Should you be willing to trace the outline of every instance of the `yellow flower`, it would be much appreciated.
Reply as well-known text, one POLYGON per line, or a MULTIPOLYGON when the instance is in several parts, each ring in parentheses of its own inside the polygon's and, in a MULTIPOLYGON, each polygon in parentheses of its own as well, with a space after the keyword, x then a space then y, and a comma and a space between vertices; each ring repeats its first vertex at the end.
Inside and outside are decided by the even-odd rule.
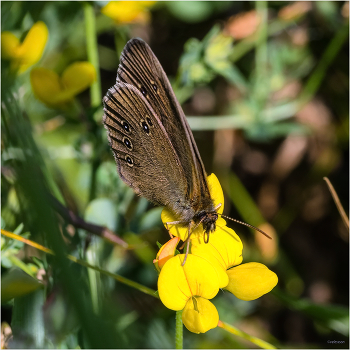
POLYGON ((243 258, 242 253, 243 245, 238 235, 231 229, 226 226, 220 228, 218 227, 215 232, 210 234, 209 242, 205 244, 203 235, 191 240, 191 253, 195 255, 203 258, 210 262, 217 272, 219 276, 220 289, 226 287, 229 282, 229 278, 226 272, 227 268, 237 265, 241 263, 243 258))
POLYGON ((44 22, 39 21, 32 26, 22 44, 17 37, 10 32, 3 32, 1 35, 1 52, 2 58, 11 62, 11 69, 23 74, 26 70, 31 66, 38 62, 42 55, 48 39, 48 29, 44 22))
POLYGON ((182 320, 185 326, 191 331, 195 333, 203 333, 217 326, 219 320, 217 311, 214 305, 207 300, 215 297, 219 290, 219 282, 217 273, 213 266, 206 260, 200 257, 190 254, 188 255, 186 263, 182 266, 185 255, 179 254, 167 261, 161 270, 158 281, 158 290, 160 299, 167 308, 178 311, 184 309, 182 316, 182 320))
POLYGON ((125 23, 138 22, 144 23, 149 21, 150 17, 148 8, 152 7, 157 1, 112 1, 102 8, 101 12, 105 15, 113 19, 115 22, 123 24, 125 23))
MULTIPOLYGON (((220 214, 222 214, 224 207, 224 197, 222 189, 220 184, 215 174, 212 174, 207 177, 207 181, 211 198, 213 199, 214 207, 221 203, 221 207, 216 211, 220 214)), ((166 208, 164 208, 161 214, 161 218, 163 223, 165 227, 169 229, 170 234, 179 237, 182 241, 186 240, 188 233, 188 227, 177 225, 166 225, 167 222, 172 222, 178 219, 166 208)), ((201 224, 191 233, 191 240, 197 237, 203 237, 203 228, 201 224)), ((216 222, 216 227, 222 227, 226 225, 226 221, 222 218, 220 216, 216 222)), ((210 238, 212 235, 210 233, 210 238)))
POLYGON ((233 294, 238 298, 242 300, 254 300, 271 291, 276 285, 278 281, 278 278, 276 274, 270 270, 264 265, 259 263, 252 262, 237 266, 227 271, 229 278, 229 283, 225 288, 233 294))
POLYGON ((32 88, 35 95, 38 99, 50 107, 64 107, 67 103, 72 101, 75 96, 90 86, 96 78, 96 72, 92 64, 88 62, 78 62, 71 64, 63 73, 61 78, 54 71, 44 68, 36 68, 31 71, 30 79, 32 88))
POLYGON ((204 333, 209 330, 216 327, 219 321, 219 315, 217 310, 213 304, 208 300, 204 298, 200 297, 193 297, 189 299, 183 311, 182 316, 183 321, 187 329, 192 332, 197 334, 204 333))
POLYGON ((219 282, 221 288, 225 288, 241 300, 254 300, 271 291, 276 285, 278 281, 277 275, 262 264, 253 262, 240 265, 243 259, 242 252, 243 246, 241 241, 237 234, 231 229, 226 226, 218 229, 210 235, 209 243, 205 243, 203 237, 191 240, 191 253, 204 259, 211 263, 220 277, 219 282))
MULTIPOLYGON (((216 231, 210 234, 208 243, 204 243, 204 231, 202 226, 198 227, 191 236, 191 247, 185 265, 181 265, 184 259, 184 254, 169 258, 163 266, 158 279, 158 288, 160 299, 167 308, 174 310, 183 310, 182 317, 183 322, 190 331, 196 333, 203 333, 218 326, 219 316, 215 307, 209 300, 217 294, 219 288, 225 288, 241 300, 253 300, 272 290, 277 283, 278 279, 276 274, 260 263, 249 263, 241 265, 243 259, 242 255, 243 245, 241 240, 234 230, 227 227, 225 220, 218 218, 216 231)), ((165 251, 169 250, 168 256, 173 256, 179 238, 186 241, 188 228, 173 224, 168 230, 176 237, 169 241, 169 249, 166 243, 156 257, 166 255, 165 251), (171 241, 176 242, 175 246, 171 245, 171 241)), ((218 211, 220 215, 223 210, 223 193, 217 177, 212 173, 207 179, 211 197, 215 205, 222 204, 218 211)), ((165 208, 161 214, 163 223, 176 221, 175 217, 165 208)))

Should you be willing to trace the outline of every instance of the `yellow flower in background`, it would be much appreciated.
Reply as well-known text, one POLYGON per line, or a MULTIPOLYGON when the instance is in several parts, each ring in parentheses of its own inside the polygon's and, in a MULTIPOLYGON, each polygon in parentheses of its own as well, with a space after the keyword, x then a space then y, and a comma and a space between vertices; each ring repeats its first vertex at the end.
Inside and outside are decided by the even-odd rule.
POLYGON ((186 263, 182 266, 185 255, 179 254, 167 261, 161 270, 158 281, 158 288, 159 296, 163 304, 168 308, 176 311, 183 310, 182 319, 183 323, 191 332, 198 333, 203 333, 217 326, 219 319, 218 313, 214 305, 208 299, 215 297, 219 290, 219 281, 217 272, 211 264, 206 260, 200 257, 190 254, 188 255, 186 263))
POLYGON ((102 8, 101 12, 105 15, 111 18, 116 22, 121 24, 138 22, 141 23, 145 23, 149 21, 150 17, 149 8, 153 6, 157 1, 112 1, 102 8))
POLYGON ((53 71, 45 68, 36 68, 31 71, 30 78, 32 88, 36 97, 45 104, 50 107, 63 107, 68 103, 72 101, 75 96, 90 86, 96 78, 96 71, 92 64, 88 62, 76 62, 66 68, 61 77, 53 71))
MULTIPOLYGON (((166 225, 167 222, 177 221, 177 218, 166 208, 164 208, 161 214, 161 218, 164 225, 169 231, 173 236, 179 237, 182 241, 186 240, 188 233, 188 227, 177 225, 166 225)), ((215 174, 212 174, 207 177, 207 181, 211 197, 213 200, 214 206, 221 204, 221 208, 218 208, 217 213, 222 214, 224 207, 224 197, 222 189, 220 184, 215 174)), ((191 240, 199 237, 203 237, 204 232, 202 227, 204 226, 200 225, 191 233, 191 240)), ((223 227, 226 225, 226 221, 222 218, 220 216, 216 222, 216 227, 223 227)))
POLYGON ((31 66, 38 62, 42 55, 48 39, 48 29, 44 22, 39 21, 33 25, 22 43, 19 40, 15 35, 10 32, 3 32, 1 35, 1 55, 2 59, 9 60, 11 63, 11 69, 19 73, 23 73, 31 66))

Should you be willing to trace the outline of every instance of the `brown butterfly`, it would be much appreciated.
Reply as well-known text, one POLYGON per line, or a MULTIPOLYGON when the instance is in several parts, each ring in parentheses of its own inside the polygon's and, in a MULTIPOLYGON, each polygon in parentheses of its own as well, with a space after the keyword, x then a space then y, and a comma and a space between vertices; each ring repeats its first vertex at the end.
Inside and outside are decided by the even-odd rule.
POLYGON ((193 229, 202 223, 205 234, 205 242, 209 241, 209 233, 215 231, 218 215, 209 192, 206 172, 193 136, 183 111, 175 96, 169 81, 158 60, 150 48, 143 40, 135 38, 129 41, 122 52, 115 85, 109 89, 103 100, 104 106, 104 116, 103 120, 117 165, 120 178, 138 194, 159 205, 166 206, 178 220, 167 224, 178 224, 188 227, 188 239, 193 229))

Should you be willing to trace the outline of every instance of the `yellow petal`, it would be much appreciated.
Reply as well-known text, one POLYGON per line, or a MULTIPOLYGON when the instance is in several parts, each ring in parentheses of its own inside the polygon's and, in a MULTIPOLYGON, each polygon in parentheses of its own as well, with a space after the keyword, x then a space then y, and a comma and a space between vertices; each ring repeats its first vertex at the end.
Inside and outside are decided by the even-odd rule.
POLYGON ((219 280, 220 288, 226 287, 229 281, 226 271, 229 267, 237 265, 241 263, 243 259, 242 254, 243 245, 238 235, 231 229, 226 226, 217 229, 215 232, 210 234, 209 242, 205 244, 203 237, 198 237, 195 239, 191 240, 191 253, 194 255, 199 256, 209 261, 217 271, 219 280))
POLYGON ((219 204, 221 204, 220 208, 216 211, 220 214, 224 213, 223 212, 224 206, 224 196, 222 188, 219 181, 214 173, 213 173, 207 177, 207 181, 211 197, 213 200, 214 206, 216 206, 219 204))
POLYGON ((251 262, 253 263, 248 263, 237 266, 227 271, 229 278, 229 283, 226 288, 228 290, 238 298, 242 300, 254 300, 271 291, 276 285, 278 281, 278 278, 276 274, 270 270, 264 265, 259 263, 251 262))
POLYGON ((153 262, 158 272, 160 272, 160 271, 166 262, 175 255, 175 251, 178 243, 179 243, 180 238, 176 237, 174 237, 171 239, 162 246, 158 252, 156 258, 153 262))
POLYGON ((48 38, 48 31, 47 27, 44 22, 39 21, 32 26, 22 44, 18 47, 17 51, 16 56, 20 65, 19 72, 21 73, 23 72, 40 60, 47 42, 48 38))
POLYGON ((185 227, 178 224, 174 225, 169 225, 165 224, 168 222, 172 222, 177 221, 176 217, 171 213, 171 211, 166 208, 164 208, 161 213, 161 219, 166 229, 169 229, 169 232, 174 236, 179 237, 183 242, 187 238, 188 232, 188 227, 185 227))
MULTIPOLYGON (((166 208, 164 208, 161 214, 161 218, 164 225, 168 229, 171 234, 178 237, 183 241, 185 241, 188 235, 188 227, 185 227, 178 224, 174 225, 166 225, 167 222, 173 222, 179 220, 166 208)), ((220 214, 222 214, 224 206, 224 197, 222 189, 220 184, 215 174, 212 174, 207 177, 207 181, 209 189, 210 194, 213 201, 214 207, 221 203, 221 207, 216 211, 220 214)), ((192 231, 191 239, 198 237, 203 237, 204 233, 202 225, 199 225, 196 229, 192 231)), ((221 227, 226 225, 226 221, 222 218, 220 216, 216 222, 216 225, 221 227)))
POLYGON ((219 320, 219 315, 217 310, 213 304, 208 300, 201 297, 194 297, 189 299, 186 305, 182 314, 182 320, 184 324, 188 330, 194 333, 204 333, 211 329, 215 328, 218 324, 219 320))
POLYGON ((166 262, 160 273, 158 281, 158 290, 160 299, 167 308, 174 310, 180 310, 184 308, 189 298, 193 296, 201 296, 207 299, 213 298, 219 292, 219 284, 217 274, 214 268, 209 262, 202 258, 189 254, 184 266, 181 265, 186 255, 182 254, 181 255, 177 255, 166 262))
POLYGON ((32 88, 34 93, 37 98, 46 104, 50 105, 54 105, 56 101, 56 97, 62 92, 62 88, 60 84, 60 78, 56 73, 51 70, 44 68, 34 68, 30 74, 30 79, 32 88))
POLYGON ((7 60, 12 58, 15 56, 17 49, 20 44, 18 39, 15 35, 10 32, 3 32, 1 35, 1 58, 7 60))
POLYGON ((74 96, 78 94, 83 91, 91 85, 96 78, 96 72, 94 67, 91 63, 87 62, 75 62, 66 68, 62 75, 62 84, 65 90, 69 95, 74 96))

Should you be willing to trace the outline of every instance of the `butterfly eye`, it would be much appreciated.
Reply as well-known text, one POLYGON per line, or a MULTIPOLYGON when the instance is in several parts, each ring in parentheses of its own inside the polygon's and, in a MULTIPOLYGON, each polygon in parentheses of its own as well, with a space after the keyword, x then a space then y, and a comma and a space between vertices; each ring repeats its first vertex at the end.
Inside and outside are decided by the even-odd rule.
POLYGON ((146 119, 147 123, 151 126, 153 126, 153 124, 150 118, 148 116, 146 119))
POLYGON ((132 158, 130 156, 126 155, 125 158, 126 161, 129 166, 132 167, 134 163, 133 162, 132 158))
POLYGON ((132 149, 133 147, 131 142, 128 138, 124 137, 123 140, 123 141, 127 148, 132 149))
POLYGON ((146 97, 147 96, 147 92, 145 88, 142 86, 141 86, 140 90, 142 94, 146 97))
POLYGON ((130 128, 128 123, 124 121, 123 120, 122 125, 123 127, 126 132, 130 132, 130 128))
POLYGON ((149 134, 150 130, 148 125, 144 120, 143 122, 142 120, 141 125, 144 131, 148 134, 149 134))
POLYGON ((158 88, 156 84, 154 83, 152 83, 152 86, 155 92, 157 92, 158 88))

